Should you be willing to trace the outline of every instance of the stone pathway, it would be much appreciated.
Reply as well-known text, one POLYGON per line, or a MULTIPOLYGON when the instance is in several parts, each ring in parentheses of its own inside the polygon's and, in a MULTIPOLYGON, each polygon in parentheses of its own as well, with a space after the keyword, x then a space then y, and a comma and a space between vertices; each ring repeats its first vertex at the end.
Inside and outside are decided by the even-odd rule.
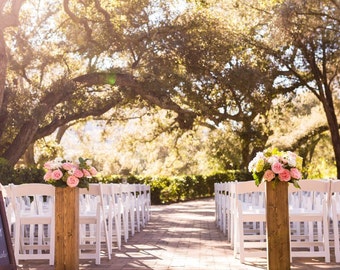
MULTIPOLYGON (((140 232, 129 238, 128 243, 124 244, 121 251, 116 250, 111 260, 108 260, 104 253, 100 265, 96 265, 91 261, 87 261, 81 260, 79 269, 94 269, 101 270, 105 269, 120 270, 135 270, 139 269, 168 270, 243 270, 266 269, 266 260, 261 258, 251 259, 246 258, 247 264, 241 264, 238 260, 234 258, 232 250, 224 235, 216 228, 214 220, 214 202, 212 198, 192 201, 162 206, 152 206, 152 214, 151 219, 147 226, 140 232)), ((322 260, 314 259, 294 259, 290 269, 308 270, 325 269, 340 269, 340 265, 334 263, 326 264, 322 260)), ((48 266, 45 262, 31 261, 27 261, 17 269, 44 270, 53 270, 54 266, 48 266)))

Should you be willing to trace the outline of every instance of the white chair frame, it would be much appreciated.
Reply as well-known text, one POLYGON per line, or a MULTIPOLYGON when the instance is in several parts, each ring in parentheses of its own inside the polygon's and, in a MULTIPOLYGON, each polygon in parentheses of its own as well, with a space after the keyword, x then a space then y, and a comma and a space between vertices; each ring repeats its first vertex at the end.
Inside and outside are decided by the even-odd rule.
POLYGON ((340 223, 340 180, 332 180, 331 183, 330 197, 331 201, 331 214, 330 216, 332 221, 333 233, 334 249, 335 257, 335 261, 340 264, 340 238, 339 234, 340 226, 339 221, 340 223))
POLYGON ((235 258, 239 254, 240 263, 244 263, 246 257, 262 257, 266 258, 267 255, 266 250, 266 234, 265 229, 266 213, 264 205, 265 201, 265 185, 261 184, 258 188, 253 181, 246 181, 242 182, 230 182, 231 214, 233 219, 231 222, 232 226, 232 238, 235 258))
POLYGON ((17 265, 20 260, 27 260, 48 259, 50 265, 54 265, 55 237, 55 222, 54 207, 55 189, 53 186, 46 184, 24 184, 20 185, 10 185, 11 188, 12 202, 15 214, 14 253, 17 265))
POLYGON ((297 190, 293 185, 289 185, 289 217, 291 226, 290 231, 291 260, 295 257, 323 257, 326 262, 330 262, 329 233, 329 222, 328 218, 329 208, 329 202, 330 180, 300 180, 299 184, 301 188, 297 190))
MULTIPOLYGON (((102 213, 102 209, 100 201, 100 188, 99 184, 90 184, 89 189, 83 188, 79 189, 80 201, 79 228, 80 226, 79 235, 80 240, 79 249, 79 259, 95 259, 95 263, 98 265, 101 261, 101 253, 102 231, 103 230, 105 239, 107 235, 107 230, 102 213)), ((107 247, 108 254, 111 253, 108 240, 106 243, 107 247)))

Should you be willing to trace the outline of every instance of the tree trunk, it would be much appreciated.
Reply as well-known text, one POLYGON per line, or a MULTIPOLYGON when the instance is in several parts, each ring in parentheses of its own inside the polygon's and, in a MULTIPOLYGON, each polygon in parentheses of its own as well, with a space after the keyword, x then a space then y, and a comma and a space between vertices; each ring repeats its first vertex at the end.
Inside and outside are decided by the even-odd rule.
POLYGON ((34 143, 31 143, 28 147, 25 153, 24 152, 23 161, 24 165, 29 166, 33 166, 35 165, 34 154, 34 143))
POLYGON ((7 67, 8 61, 6 51, 6 43, 4 37, 4 31, 7 27, 16 26, 19 24, 19 12, 21 8, 25 1, 23 0, 18 0, 12 1, 2 0, 0 6, 0 115, 3 108, 3 102, 5 90, 6 79, 7 71, 7 67))
POLYGON ((38 121, 36 120, 32 120, 25 123, 20 130, 18 134, 10 146, 6 151, 3 156, 6 160, 7 159, 10 165, 14 166, 17 162, 22 156, 31 143, 32 143, 34 136, 38 129, 38 121))
POLYGON ((329 88, 326 88, 326 98, 322 99, 321 100, 322 103, 325 111, 327 120, 331 135, 331 139, 333 147, 336 164, 337 172, 337 179, 340 179, 340 139, 339 128, 337 118, 335 113, 331 91, 329 88))
POLYGON ((56 143, 60 144, 61 142, 61 140, 66 131, 71 125, 64 125, 60 127, 59 127, 58 131, 56 135, 56 140, 55 138, 56 143))
POLYGON ((5 42, 3 34, 3 32, 0 28, 0 112, 2 112, 3 108, 4 95, 5 91, 5 87, 7 64, 7 59, 5 42))

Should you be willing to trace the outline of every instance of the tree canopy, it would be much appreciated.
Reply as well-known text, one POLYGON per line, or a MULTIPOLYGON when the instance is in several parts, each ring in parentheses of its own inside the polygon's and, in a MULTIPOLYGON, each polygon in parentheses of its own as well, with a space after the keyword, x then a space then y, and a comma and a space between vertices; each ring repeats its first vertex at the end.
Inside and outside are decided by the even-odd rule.
POLYGON ((288 1, 159 1, 155 0, 129 1, 90 0, 86 1, 65 0, 61 1, 6 0, 0 6, 0 155, 14 165, 34 142, 82 118, 105 116, 108 120, 117 110, 127 108, 157 108, 172 111, 174 116, 168 124, 168 130, 190 129, 197 124, 218 130, 223 126, 239 138, 240 152, 238 167, 245 168, 255 152, 267 146, 268 138, 274 132, 269 120, 270 111, 278 98, 287 103, 297 92, 311 91, 322 104, 330 131, 339 173, 340 169, 340 140, 334 100, 339 89, 339 4, 336 0, 288 1))
MULTIPOLYGON (((272 58, 272 62, 282 71, 276 82, 281 87, 293 86, 295 90, 302 90, 312 92, 322 104, 330 132, 336 162, 337 172, 337 177, 340 178, 340 143, 339 126, 335 109, 335 103, 334 99, 338 99, 339 84, 340 48, 339 40, 340 34, 340 2, 335 0, 323 1, 316 0, 310 1, 299 1, 292 0, 288 1, 281 1, 266 12, 259 7, 257 15, 263 15, 257 24, 251 28, 256 34, 245 38, 251 37, 251 42, 267 56, 272 58)), ((256 1, 249 3, 256 5, 256 1)))

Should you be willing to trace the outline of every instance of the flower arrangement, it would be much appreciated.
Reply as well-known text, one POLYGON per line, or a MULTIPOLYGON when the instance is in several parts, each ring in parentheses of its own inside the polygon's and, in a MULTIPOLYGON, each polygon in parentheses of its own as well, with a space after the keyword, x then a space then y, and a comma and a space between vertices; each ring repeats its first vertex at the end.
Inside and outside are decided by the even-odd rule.
POLYGON ((73 162, 62 158, 57 158, 54 160, 46 162, 44 165, 46 172, 44 176, 44 180, 49 183, 56 187, 71 187, 88 188, 91 178, 97 174, 97 170, 92 166, 92 161, 89 159, 85 159, 80 157, 77 162, 73 162))
POLYGON ((284 152, 275 148, 271 150, 266 150, 262 152, 258 152, 253 160, 249 164, 248 169, 253 175, 255 182, 257 186, 263 181, 269 182, 274 181, 275 185, 279 181, 288 182, 293 183, 295 187, 299 188, 298 182, 302 177, 302 164, 303 158, 290 151, 284 152))

